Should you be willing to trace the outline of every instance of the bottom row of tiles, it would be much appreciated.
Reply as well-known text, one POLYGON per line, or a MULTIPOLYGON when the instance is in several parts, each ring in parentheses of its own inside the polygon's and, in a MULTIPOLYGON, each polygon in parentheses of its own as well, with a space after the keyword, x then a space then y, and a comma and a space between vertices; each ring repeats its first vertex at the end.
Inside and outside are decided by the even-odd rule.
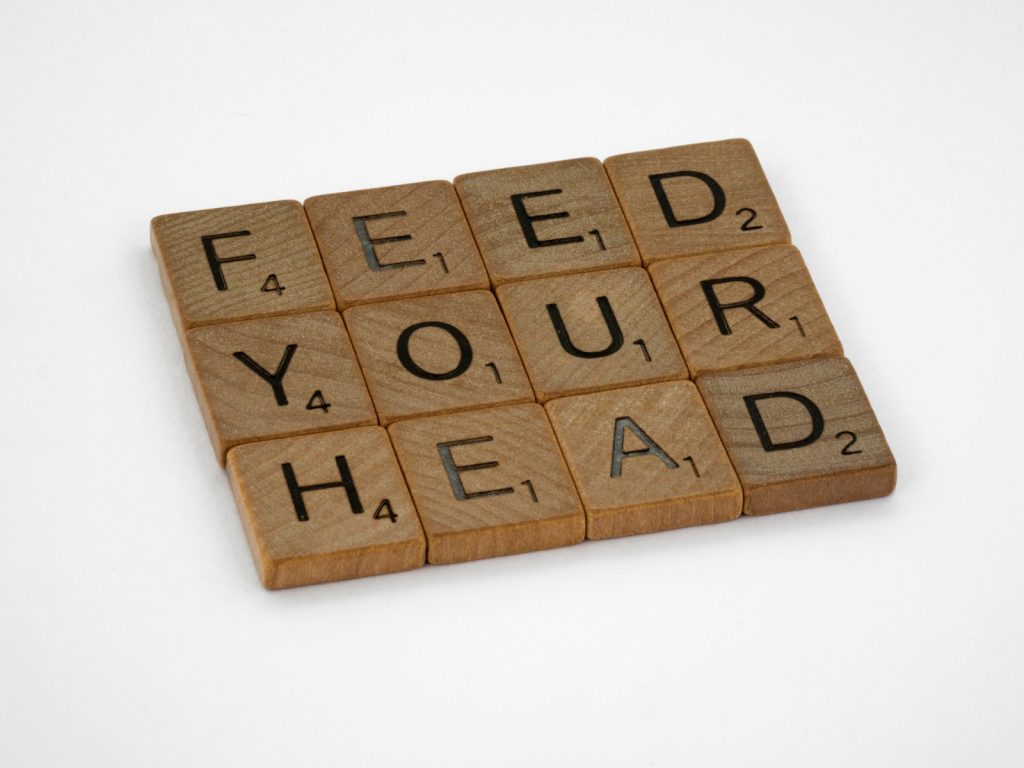
POLYGON ((608 538, 730 520, 745 514, 762 514, 886 495, 895 487, 896 465, 853 368, 841 357, 703 377, 697 382, 673 381, 557 399, 547 403, 506 406, 402 421, 388 427, 364 427, 240 445, 228 452, 227 467, 249 542, 265 587, 275 589, 412 569, 429 563, 451 563, 575 544, 586 538, 608 538))

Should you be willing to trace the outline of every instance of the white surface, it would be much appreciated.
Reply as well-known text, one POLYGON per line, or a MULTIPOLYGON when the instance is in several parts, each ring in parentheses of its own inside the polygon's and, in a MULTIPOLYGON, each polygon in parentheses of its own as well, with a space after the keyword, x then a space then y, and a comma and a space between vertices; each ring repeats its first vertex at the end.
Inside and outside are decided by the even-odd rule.
POLYGON ((51 4, 5 0, 0 7, 0 243, 2 263, 0 414, 0 766, 1018 766, 1024 763, 1024 510, 1020 495, 1024 169, 1024 7, 1019 2, 870 4, 766 3, 505 3, 497 6, 267 3, 51 4), (212 456, 147 243, 149 217, 159 213, 347 190, 583 155, 596 156, 736 136, 751 138, 900 464, 900 484, 892 498, 273 594, 260 587, 224 477, 212 456))

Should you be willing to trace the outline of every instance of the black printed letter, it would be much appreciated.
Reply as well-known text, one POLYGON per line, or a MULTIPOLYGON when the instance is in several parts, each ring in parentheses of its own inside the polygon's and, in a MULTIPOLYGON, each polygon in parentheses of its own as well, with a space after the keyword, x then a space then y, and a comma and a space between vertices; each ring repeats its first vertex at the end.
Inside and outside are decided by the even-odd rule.
POLYGON ((397 356, 402 364, 409 372, 418 377, 430 380, 446 380, 458 377, 468 369, 473 359, 473 350, 467 337, 456 327, 447 323, 439 321, 427 321, 412 325, 403 330, 398 339, 396 347, 397 356), (460 356, 458 363, 450 371, 439 373, 427 371, 415 363, 412 359, 409 352, 409 344, 412 336, 416 331, 426 327, 433 327, 441 329, 451 335, 458 345, 460 356))
POLYGON ((375 249, 375 245, 412 240, 412 235, 408 234, 376 238, 370 237, 365 222, 380 219, 407 215, 405 211, 394 211, 385 213, 354 217, 353 222, 358 238, 369 267, 373 271, 391 268, 400 268, 413 265, 422 265, 426 263, 426 259, 419 259, 387 263, 380 262, 375 249))
POLYGON ((218 291, 227 291, 228 287, 222 269, 221 264, 257 259, 255 254, 249 254, 223 258, 218 256, 215 249, 214 241, 219 239, 250 236, 251 232, 247 230, 200 236, 215 283, 218 291))
POLYGON ((512 203, 523 232, 530 248, 535 248, 582 242, 585 238, 581 235, 542 240, 538 238, 532 222, 539 221, 567 218, 571 215, 566 211, 532 215, 527 212, 523 200, 527 198, 561 194, 561 188, 541 191, 517 194, 511 196, 512 203))
POLYGON ((493 437, 488 435, 479 437, 440 443, 436 446, 438 450, 454 495, 457 500, 465 500, 474 498, 506 494, 515 492, 513 487, 505 487, 482 491, 466 492, 461 477, 461 472, 499 467, 499 462, 492 461, 463 465, 459 465, 455 463, 451 453, 451 448, 455 446, 476 444, 492 441, 493 437))
POLYGON ((276 371, 272 374, 257 363, 247 354, 241 351, 233 353, 233 356, 271 385, 278 405, 283 406, 289 404, 283 386, 283 379, 297 348, 297 344, 289 344, 286 348, 284 354, 279 362, 276 371))
POLYGON ((340 475, 340 481, 321 483, 304 486, 299 486, 291 463, 285 463, 281 465, 298 520, 303 521, 308 521, 308 515, 303 499, 303 493, 311 491, 316 491, 334 488, 345 488, 349 504, 354 514, 361 514, 364 510, 348 465, 344 455, 337 455, 335 459, 340 475))
POLYGON ((675 469, 680 466, 645 432, 629 417, 619 417, 615 419, 612 458, 610 476, 614 478, 621 476, 623 459, 648 455, 655 455, 668 469, 675 469), (623 450, 624 429, 629 429, 646 447, 641 449, 623 450))
POLYGON ((824 431, 824 420, 821 411, 813 401, 803 395, 793 392, 774 392, 762 394, 743 396, 749 414, 757 432, 763 449, 767 452, 797 448, 807 446, 818 440, 824 431), (775 443, 770 436, 767 428, 759 409, 758 401, 781 398, 793 400, 803 406, 811 417, 811 432, 803 439, 780 443, 775 443))
POLYGON ((582 358, 599 358, 615 353, 623 346, 623 335, 609 301, 606 296, 598 296, 596 300, 611 337, 609 343, 604 349, 596 351, 583 351, 576 347, 569 335, 558 307, 556 303, 547 304, 546 308, 561 346, 567 353, 582 358))
POLYGON ((726 200, 724 191, 717 181, 709 175, 696 171, 679 171, 675 172, 649 175, 649 180, 652 186, 666 221, 670 227, 677 227, 701 224, 712 221, 722 214, 725 208, 726 200), (687 219, 681 219, 677 217, 662 183, 667 178, 688 177, 697 179, 706 184, 713 196, 713 206, 711 211, 704 215, 687 219))
POLYGON ((728 277, 701 281, 701 285, 707 301, 722 335, 731 335, 732 331, 725 314, 725 310, 742 308, 748 311, 763 323, 770 328, 780 328, 779 324, 755 305, 765 297, 766 290, 762 283, 750 277, 728 277), (753 295, 748 299, 724 304, 719 301, 714 286, 727 283, 745 283, 753 289, 753 295))

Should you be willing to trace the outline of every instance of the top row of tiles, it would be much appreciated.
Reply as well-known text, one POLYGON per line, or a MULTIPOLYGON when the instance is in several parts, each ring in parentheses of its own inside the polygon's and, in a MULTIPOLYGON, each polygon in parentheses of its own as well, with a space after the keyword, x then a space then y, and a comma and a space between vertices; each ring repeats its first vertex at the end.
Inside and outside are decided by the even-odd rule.
POLYGON ((347 307, 382 300, 489 287, 515 280, 623 266, 739 248, 790 242, 787 226, 751 144, 737 139, 619 155, 604 161, 584 158, 460 175, 452 183, 433 181, 312 197, 304 202, 284 201, 159 216, 152 220, 151 237, 179 329, 285 313, 347 307))

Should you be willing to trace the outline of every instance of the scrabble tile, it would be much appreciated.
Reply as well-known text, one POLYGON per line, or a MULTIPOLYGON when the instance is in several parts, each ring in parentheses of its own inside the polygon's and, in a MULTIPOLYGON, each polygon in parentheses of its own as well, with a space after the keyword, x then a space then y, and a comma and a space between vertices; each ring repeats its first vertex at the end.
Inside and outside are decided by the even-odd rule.
POLYGON ((318 312, 207 326, 188 331, 185 338, 186 360, 213 444, 221 463, 229 447, 249 441, 378 423, 340 315, 335 312, 318 312))
POLYGON ((789 242, 790 236, 784 219, 752 146, 747 140, 735 139, 626 154, 608 158, 605 165, 645 264, 666 258, 789 242))
POLYGON ((318 251, 302 206, 296 201, 272 202, 158 216, 151 222, 151 242, 159 264, 164 285, 179 332, 202 325, 304 311, 334 309, 334 302, 318 251))
POLYGON ((469 291, 457 293, 357 306, 345 311, 344 316, 381 423, 386 425, 398 419, 436 413, 452 412, 480 406, 533 401, 533 393, 502 314, 492 294, 486 291, 469 291))
POLYGON ((740 516, 743 502, 740 484, 696 387, 690 381, 672 381, 552 400, 545 406, 587 514, 587 538, 602 539, 731 520, 740 516))
POLYGON ((240 445, 228 451, 227 470, 246 534, 264 586, 274 589, 415 569, 425 563, 425 540, 420 522, 384 428, 365 427, 240 445))
POLYGON ((634 243, 601 163, 595 158, 581 158, 556 162, 466 174, 456 177, 455 184, 493 284, 532 277, 640 264, 634 243))
POLYGON ((791 245, 777 245, 659 262, 648 268, 692 377, 711 372, 792 361, 822 356, 842 356, 842 347, 799 251, 791 245))
POLYGON ((554 397, 671 379, 688 378, 686 368, 647 273, 642 268, 624 268, 525 281, 499 286, 497 293, 538 398, 542 402, 554 397))
POLYGON ((343 308, 362 303, 470 289, 487 289, 489 281, 454 187, 447 181, 426 182, 313 197, 304 202, 339 307, 343 308))
POLYGON ((843 358, 830 358, 701 377, 697 383, 744 488, 744 514, 758 515, 889 495, 896 482, 896 464, 851 363, 843 358))
POLYGON ((585 537, 585 515, 544 411, 538 404, 524 404, 404 421, 388 428, 427 535, 429 563, 451 563, 577 544, 585 537))

